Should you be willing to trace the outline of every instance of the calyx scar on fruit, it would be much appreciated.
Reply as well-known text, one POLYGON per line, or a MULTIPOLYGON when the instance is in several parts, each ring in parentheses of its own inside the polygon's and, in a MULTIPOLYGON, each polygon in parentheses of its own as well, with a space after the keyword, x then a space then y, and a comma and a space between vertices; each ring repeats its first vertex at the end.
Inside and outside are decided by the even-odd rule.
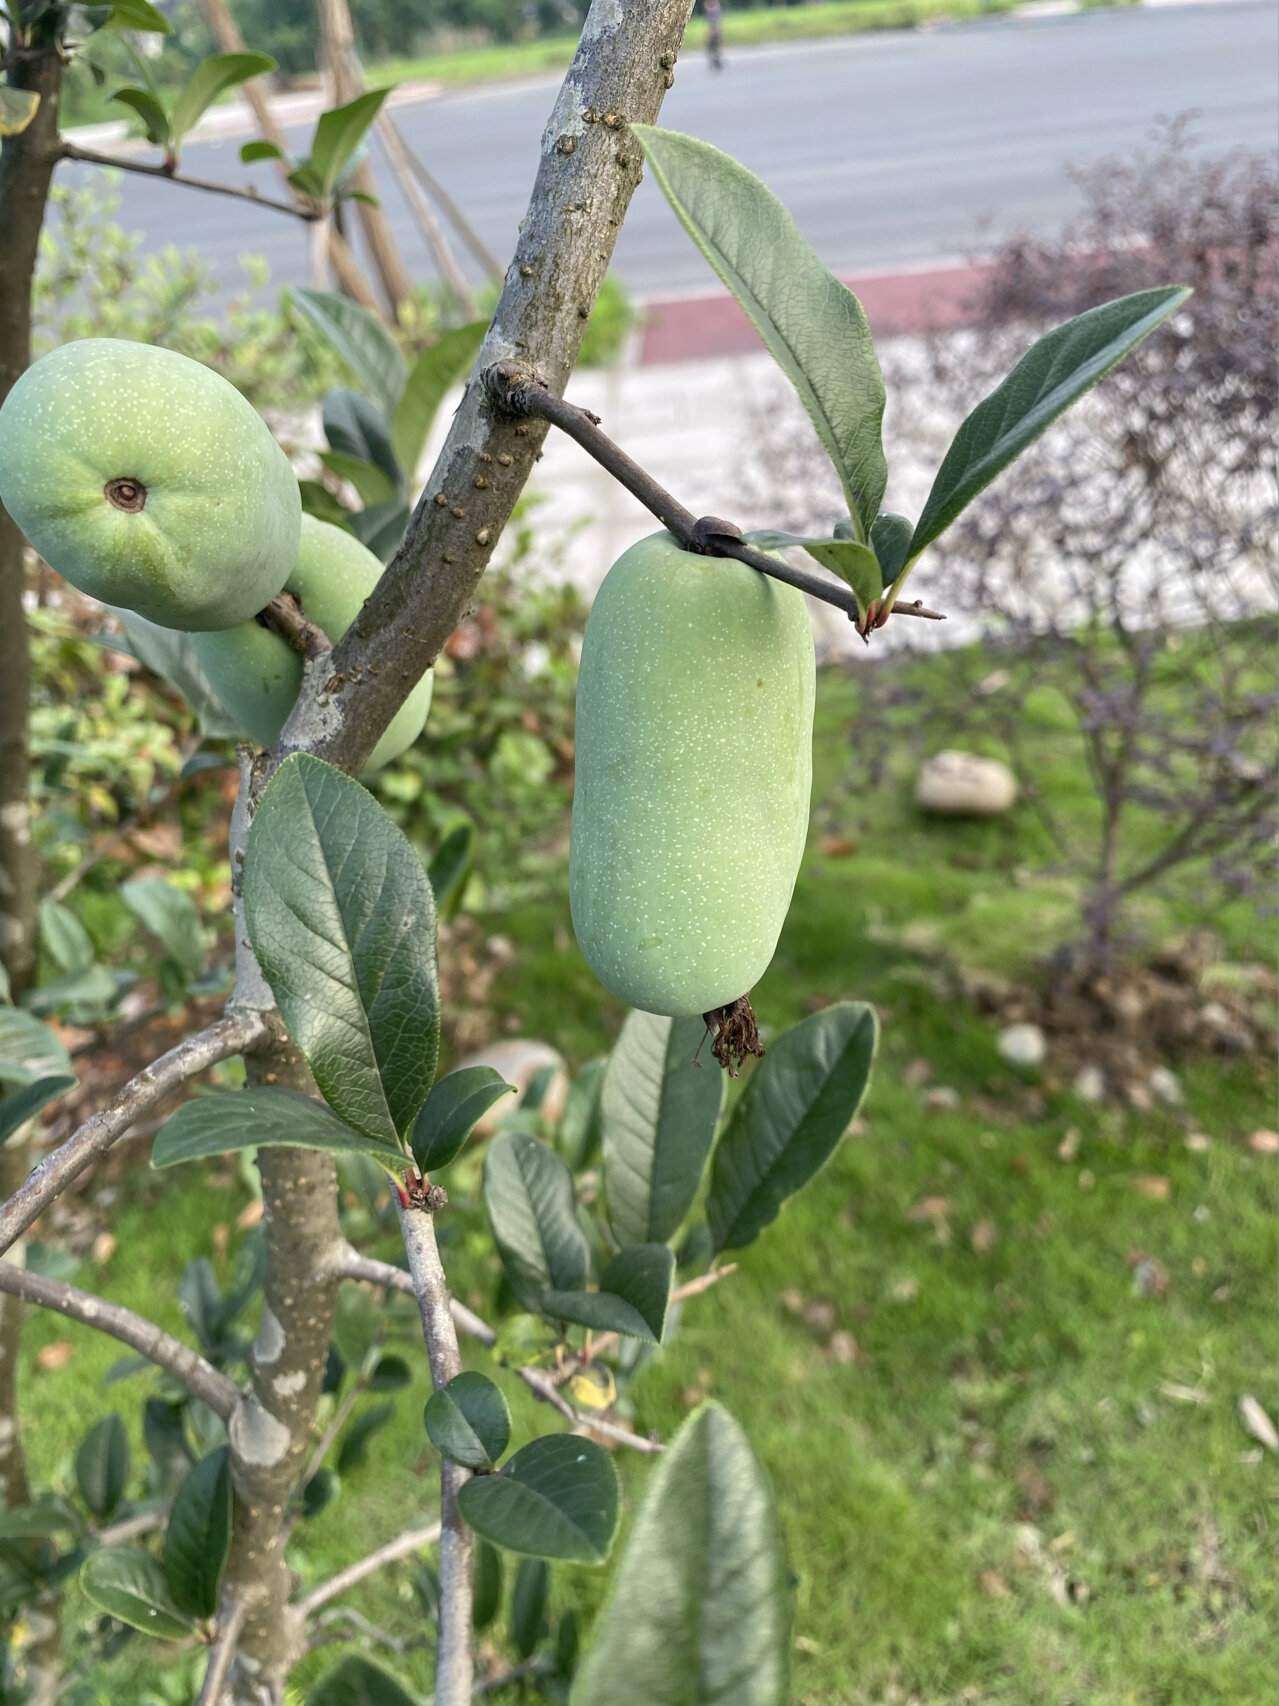
MULTIPOLYGON (((264 747, 274 744, 299 693, 303 671, 301 658, 281 636, 252 619, 230 629, 192 635, 192 645, 216 695, 242 732, 264 747)), ((347 630, 384 571, 379 559, 347 531, 303 514, 299 551, 284 590, 296 595, 305 615, 336 643, 347 630)), ((365 768, 366 774, 390 762, 408 748, 422 732, 430 703, 433 679, 429 670, 409 695, 378 742, 365 768)))
POLYGON ((676 1017, 705 1014, 731 1005, 755 983, 772 958, 798 873, 808 822, 815 664, 810 622, 802 594, 740 563, 684 552, 669 533, 644 538, 618 559, 599 589, 587 625, 579 675, 570 874, 571 909, 578 943, 599 981, 633 1008, 676 1017))
POLYGON ((280 592, 297 556, 301 507, 298 486, 290 464, 262 419, 233 386, 214 371, 176 352, 124 340, 88 338, 55 348, 23 373, 0 409, 0 500, 39 554, 78 589, 111 605, 124 607, 168 628, 196 631, 231 627, 255 614, 280 592))

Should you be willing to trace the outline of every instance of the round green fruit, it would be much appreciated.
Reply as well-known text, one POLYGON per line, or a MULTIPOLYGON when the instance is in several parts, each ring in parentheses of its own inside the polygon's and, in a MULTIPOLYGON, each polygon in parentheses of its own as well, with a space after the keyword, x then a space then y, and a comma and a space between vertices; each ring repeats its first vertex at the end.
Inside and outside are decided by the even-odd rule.
MULTIPOLYGON (((193 634, 192 645, 214 692, 244 734, 266 748, 274 744, 295 702, 302 680, 302 659, 285 640, 253 619, 229 630, 193 634)), ((347 531, 303 514, 297 559, 283 589, 296 595, 305 613, 336 645, 358 613, 384 571, 378 558, 347 531)), ((429 670, 410 694, 378 742, 366 766, 366 772, 380 768, 404 752, 421 734, 430 704, 433 680, 429 670)))
POLYGON ((232 385, 208 367, 170 350, 123 340, 87 339, 60 346, 24 372, 0 409, 0 500, 39 554, 80 591, 174 630, 231 628, 264 607, 281 589, 296 557, 301 509, 298 485, 290 464, 262 419, 232 385))
POLYGON ((615 563, 596 595, 584 638, 577 699, 576 772, 570 859, 570 902, 578 943, 597 978, 632 1007, 675 1018, 727 1007, 750 989, 772 959, 797 875, 808 823, 815 668, 810 620, 800 593, 736 561, 686 553, 666 532, 641 540, 615 563))

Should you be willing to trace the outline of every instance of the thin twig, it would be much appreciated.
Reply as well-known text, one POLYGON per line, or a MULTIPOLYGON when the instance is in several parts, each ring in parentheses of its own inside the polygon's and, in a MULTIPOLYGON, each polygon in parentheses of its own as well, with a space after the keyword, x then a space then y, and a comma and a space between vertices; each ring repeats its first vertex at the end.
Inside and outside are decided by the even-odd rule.
POLYGON ((196 1706, 218 1706, 247 1616, 248 1606, 246 1601, 240 1600, 233 1604, 224 1619, 220 1620, 219 1625, 196 1706))
POLYGON ((477 1698, 521 1680, 541 1674, 546 1674, 548 1669, 547 1657, 543 1655, 536 1655, 493 1676, 476 1683, 472 1691, 472 1697, 477 1698))
POLYGON ((158 1508, 140 1513, 97 1531, 96 1539, 102 1547, 124 1544, 131 1540, 167 1527, 170 1506, 166 1504, 158 1508))
MULTIPOLYGON (((435 1706, 460 1706, 469 1700, 473 1679, 472 1624, 472 1537, 458 1509, 458 1493, 470 1476, 467 1470, 442 1456, 440 1481, 441 1491, 440 1589, 435 1681, 435 1706)), ((437 1245, 430 1197, 418 1180, 410 1186, 414 1201, 396 1191, 396 1206, 425 1339, 433 1384, 437 1391, 463 1371, 446 1280, 437 1245)))
POLYGON ((285 640, 287 644, 305 660, 312 661, 332 651, 333 643, 319 626, 305 616, 300 601, 294 593, 284 591, 271 600, 257 616, 259 622, 285 640))
POLYGON ((147 1319, 122 1306, 62 1282, 0 1260, 0 1290, 117 1338, 175 1377, 195 1396, 200 1398, 226 1421, 239 1399, 239 1390, 233 1381, 184 1344, 147 1319))
POLYGON ((83 163, 93 164, 165 180, 205 192, 219 194, 250 202, 262 207, 286 213, 310 223, 321 217, 321 210, 313 206, 286 202, 262 195, 252 186, 239 186, 187 176, 166 165, 157 165, 85 149, 64 140, 60 150, 61 158, 83 163))
MULTIPOLYGON (((602 1418, 592 1418, 579 1413, 557 1390, 552 1376, 545 1371, 526 1365, 513 1371, 538 1399, 549 1404, 576 1427, 584 1426, 642 1452, 658 1452, 664 1448, 659 1444, 602 1418)), ((364 1280, 412 1296, 416 1295, 411 1276, 398 1267, 362 1255, 348 1245, 337 1252, 334 1269, 341 1277, 364 1280)), ((497 1336, 493 1328, 455 1299, 450 1298, 451 1313, 456 1326, 487 1348, 493 1348, 497 1336)), ((672 1301, 705 1289, 713 1280, 709 1274, 672 1294, 672 1301)), ((736 1263, 715 1271, 715 1278, 732 1271, 736 1263)), ((597 1353, 600 1344, 617 1335, 606 1335, 596 1345, 597 1353)))
MULTIPOLYGON (((570 436, 656 516, 683 546, 712 556, 731 557, 842 611, 860 627, 864 617, 853 590, 792 566, 747 544, 733 524, 710 518, 696 518, 602 431, 596 416, 553 393, 518 362, 504 361, 487 368, 482 376, 489 398, 516 415, 531 414, 549 421, 570 436)), ((946 618, 918 603, 895 606, 895 613, 939 621, 946 618)))
POLYGON ((438 1522, 411 1529, 364 1558, 338 1572, 295 1603, 295 1609, 303 1623, 320 1609, 385 1565, 413 1555, 440 1540, 441 1526, 438 1522))
POLYGON ((349 1417, 355 1405, 367 1390, 367 1382, 357 1379, 337 1407, 329 1426, 323 1433, 301 1478, 300 1485, 305 1486, 319 1470, 343 1425, 349 1417))
POLYGON ((64 1143, 43 1159, 16 1193, 0 1209, 0 1256, 5 1252, 92 1161, 106 1153, 147 1112, 173 1090, 215 1064, 247 1050, 267 1037, 267 1026, 261 1014, 242 1009, 219 1020, 160 1057, 129 1081, 105 1107, 85 1121, 64 1143))
POLYGON ((339 1622, 347 1623, 371 1639, 384 1645, 399 1656, 404 1656, 409 1644, 406 1640, 395 1637, 375 1624, 352 1607, 338 1606, 324 1613, 319 1620, 324 1627, 339 1622))

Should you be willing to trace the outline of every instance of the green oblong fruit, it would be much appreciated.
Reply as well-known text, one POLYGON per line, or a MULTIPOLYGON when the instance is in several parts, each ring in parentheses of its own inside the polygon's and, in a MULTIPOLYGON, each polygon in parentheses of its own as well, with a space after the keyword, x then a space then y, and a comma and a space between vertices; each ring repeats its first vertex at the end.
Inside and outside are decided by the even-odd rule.
MULTIPOLYGON (((245 735, 266 748, 274 744, 295 702, 302 680, 302 660, 283 638, 252 619, 228 630, 192 634, 192 645, 218 699, 245 735)), ((304 613, 335 643, 342 637, 380 578, 384 567, 375 555, 345 530, 303 514, 297 557, 284 588, 299 599, 304 613)), ((422 732, 431 700, 433 677, 429 670, 409 695, 375 747, 364 771, 375 771, 400 755, 422 732)))
POLYGON ((87 339, 60 346, 24 372, 0 409, 0 500, 39 554, 78 589, 108 604, 126 607, 171 630, 230 628, 254 614, 280 591, 296 556, 301 508, 296 477, 265 423, 228 381, 201 364, 170 350, 116 339, 87 339))
POLYGON ((725 1007, 750 990, 772 957, 797 876, 808 822, 815 664, 809 615, 800 593, 735 561, 685 553, 668 533, 640 540, 615 563, 596 594, 584 639, 577 697, 576 772, 570 859, 570 899, 577 940, 596 977, 630 1006, 680 1018, 725 1007))

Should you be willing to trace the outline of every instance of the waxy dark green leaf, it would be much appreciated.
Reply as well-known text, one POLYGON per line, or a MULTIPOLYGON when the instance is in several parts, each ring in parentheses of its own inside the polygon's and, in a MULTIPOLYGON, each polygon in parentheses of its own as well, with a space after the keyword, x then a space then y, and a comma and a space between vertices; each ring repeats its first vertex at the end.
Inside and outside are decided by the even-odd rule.
POLYGON ((435 908, 429 882, 412 846, 368 791, 336 769, 306 754, 294 754, 278 769, 265 790, 248 838, 244 878, 245 916, 250 939, 291 1034, 307 1059, 321 1092, 337 1114, 372 1143, 390 1147, 409 1132, 433 1082, 439 1043, 435 908))
POLYGON ((877 1043, 877 1022, 872 1008, 858 1003, 839 1003, 805 1019, 769 1044, 716 1148, 707 1203, 707 1216, 716 1250, 746 1247, 775 1219, 784 1200, 807 1183, 827 1159, 856 1114, 868 1083, 877 1043))
POLYGON ((543 1293, 549 1290, 577 1291, 584 1288, 589 1270, 589 1248, 577 1217, 573 1181, 565 1163, 538 1139, 526 1133, 503 1133, 491 1142, 484 1163, 483 1184, 486 1206, 503 1265, 515 1295, 525 1309, 540 1313, 543 1293))
POLYGON ((600 1107, 607 1062, 604 1056, 587 1062, 573 1079, 567 1093, 563 1112, 556 1134, 556 1147, 572 1170, 577 1171, 586 1164, 600 1138, 600 1107))
POLYGON ((51 1102, 75 1087, 77 1080, 72 1075, 59 1075, 43 1078, 17 1089, 7 1096, 0 1097, 0 1145, 51 1102))
POLYGON ((93 1516, 100 1521, 106 1520, 118 1505, 126 1490, 130 1468, 130 1448, 124 1424, 119 1413, 112 1411, 101 1419, 88 1433, 79 1447, 75 1462, 76 1483, 81 1496, 93 1516))
POLYGON ((1192 294, 1186 287, 1166 287, 1134 293, 1091 309, 1054 329, 1036 342, 1005 379, 962 423, 936 477, 911 539, 909 554, 913 558, 944 531, 965 507, 1045 429, 1124 358, 1192 294))
POLYGON ((363 1466, 367 1460, 369 1445, 373 1435, 390 1421, 395 1411, 395 1403, 388 1401, 370 1407, 359 1414, 344 1432, 339 1448, 336 1467, 338 1475, 342 1476, 363 1466))
POLYGON ((353 486, 362 504, 366 508, 399 500, 398 486, 382 470, 374 464, 338 451, 325 450, 319 452, 319 459, 330 472, 353 486))
POLYGON ((871 548, 852 539, 798 536, 773 530, 759 530, 746 535, 747 541, 764 551, 777 551, 800 546, 820 565, 841 578, 854 592, 863 610, 882 591, 882 578, 878 558, 871 548))
POLYGON ((442 917, 451 916, 455 902, 460 900, 466 878, 472 867, 474 856, 475 832, 473 823, 468 819, 454 825, 439 844, 428 865, 428 875, 436 900, 437 910, 442 917))
POLYGON ((880 512, 872 530, 872 544, 879 563, 884 587, 891 585, 903 571, 909 558, 913 527, 907 518, 891 512, 880 512))
POLYGON ((192 1629, 191 1620, 174 1605, 160 1561, 146 1551, 115 1545, 93 1553, 84 1564, 79 1580, 85 1595, 96 1608, 142 1632, 160 1639, 173 1640, 186 1637, 192 1629))
POLYGON ((777 362, 795 386, 838 473, 864 542, 879 508, 888 475, 880 436, 886 391, 861 303, 821 262, 802 236, 785 206, 756 177, 728 155, 700 140, 638 123, 632 126, 659 183, 681 222, 749 316, 777 362))
POLYGON ((164 1540, 163 1569, 172 1598, 180 1610, 195 1618, 211 1618, 217 1611, 220 1584, 231 1540, 232 1495, 228 1449, 224 1446, 203 1459, 186 1476, 175 1495, 164 1540))
POLYGON ((696 1195, 722 1103, 724 1075, 713 1066, 693 1064, 706 1032, 701 1018, 676 1020, 633 1010, 626 1020, 607 1064, 600 1104, 604 1177, 610 1225, 620 1245, 662 1243, 676 1231, 696 1195))
MULTIPOLYGON (((297 287, 290 292, 292 300, 347 365, 390 421, 404 392, 409 370, 393 339, 380 320, 352 300, 333 292, 297 287)), ((347 447, 337 445, 329 434, 331 448, 353 454, 347 447)))
POLYGON ((456 1157, 476 1124, 501 1097, 515 1090, 491 1066, 477 1065, 454 1070, 434 1085, 415 1122, 410 1141, 417 1168, 424 1176, 443 1168, 456 1157))
POLYGON ((425 1407, 424 1422, 427 1434, 442 1455, 466 1468, 486 1471, 493 1468, 509 1443, 511 1424, 510 1414, 503 1394, 493 1381, 480 1372, 464 1371, 432 1394, 425 1407))
POLYGON ((651 1344, 661 1344, 675 1268, 675 1253, 665 1244, 627 1246, 608 1264, 601 1276, 599 1291, 547 1291, 543 1297, 543 1313, 599 1331, 615 1331, 651 1344))
POLYGON ((550 1583, 549 1565, 543 1559, 527 1557, 520 1562, 512 1594, 511 1611, 511 1636, 517 1659, 526 1661, 549 1630, 547 1612, 550 1583))
POLYGON ((651 1479, 592 1645, 577 1670, 571 1695, 572 1706, 786 1706, 791 1592, 768 1480, 740 1428, 718 1405, 705 1405, 689 1419, 661 1458, 651 1479))
POLYGON ((347 529, 384 564, 388 563, 397 550, 408 523, 410 514, 407 504, 399 499, 390 502, 373 505, 349 516, 346 523, 347 529))
POLYGON ((257 1147, 285 1145, 341 1153, 363 1154, 392 1167, 406 1159, 398 1144, 372 1141, 351 1128, 321 1102, 282 1086, 258 1086, 239 1091, 216 1092, 189 1100, 162 1126, 153 1143, 151 1167, 160 1169, 194 1159, 257 1147))
POLYGON ((501 1601, 503 1568, 501 1555, 497 1548, 481 1536, 477 1536, 474 1549, 472 1623, 475 1630, 480 1632, 494 1620, 501 1601))
POLYGON ((322 404, 322 423, 329 446, 332 450, 372 464, 379 468, 397 488, 403 485, 403 475, 394 452, 387 423, 377 405, 358 391, 341 388, 328 392, 322 404))
POLYGON ((173 26, 149 0, 113 0, 111 7, 111 16, 107 24, 100 27, 114 30, 119 29, 165 34, 172 33, 173 26))
POLYGON ((618 1520, 618 1479, 611 1458, 598 1444, 575 1435, 559 1434, 541 1437, 518 1451, 496 1475, 474 1476, 459 1489, 458 1502, 462 1517, 475 1531, 499 1546, 532 1556, 599 1564, 606 1560, 618 1520))
POLYGON ((108 99, 126 104, 141 118, 147 140, 157 147, 168 148, 170 132, 169 118, 161 103, 151 91, 141 87, 128 86, 115 90, 108 99))

